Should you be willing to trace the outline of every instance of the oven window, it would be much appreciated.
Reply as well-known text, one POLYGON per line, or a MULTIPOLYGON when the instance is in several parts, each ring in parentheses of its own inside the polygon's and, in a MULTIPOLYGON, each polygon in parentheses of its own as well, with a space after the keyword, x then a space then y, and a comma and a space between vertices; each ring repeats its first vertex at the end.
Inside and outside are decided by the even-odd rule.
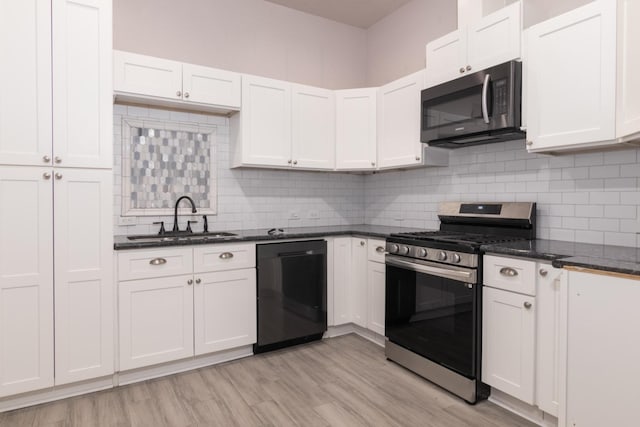
POLYGON ((422 110, 423 118, 422 122, 423 130, 430 130, 452 125, 457 124, 461 124, 478 119, 482 119, 482 86, 475 86, 444 96, 424 101, 422 110))
POLYGON ((476 287, 469 289, 466 284, 461 282, 406 270, 398 267, 386 265, 386 335, 393 342, 470 378, 476 377, 474 355, 476 335, 476 287))

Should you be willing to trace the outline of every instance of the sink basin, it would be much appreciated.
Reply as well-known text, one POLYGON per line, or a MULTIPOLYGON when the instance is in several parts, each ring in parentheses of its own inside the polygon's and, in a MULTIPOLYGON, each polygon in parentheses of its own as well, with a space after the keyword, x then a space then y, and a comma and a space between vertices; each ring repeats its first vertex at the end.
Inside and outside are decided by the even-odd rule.
POLYGON ((172 234, 170 233, 162 235, 139 235, 127 236, 127 239, 133 241, 151 241, 155 242, 160 241, 168 242, 175 241, 208 241, 231 240, 240 237, 236 234, 227 232, 209 232, 207 233, 190 233, 172 234))

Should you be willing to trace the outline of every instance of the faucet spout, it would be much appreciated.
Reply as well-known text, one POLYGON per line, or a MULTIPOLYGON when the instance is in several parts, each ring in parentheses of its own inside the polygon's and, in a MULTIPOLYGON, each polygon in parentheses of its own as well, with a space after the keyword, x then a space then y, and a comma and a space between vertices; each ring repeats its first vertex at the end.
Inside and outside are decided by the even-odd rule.
POLYGON ((176 233, 180 231, 178 225, 178 209, 180 202, 184 199, 188 200, 190 203, 192 207, 192 213, 197 213, 197 210, 194 201, 188 196, 180 196, 182 197, 178 198, 175 204, 174 211, 174 223, 172 231, 176 233))

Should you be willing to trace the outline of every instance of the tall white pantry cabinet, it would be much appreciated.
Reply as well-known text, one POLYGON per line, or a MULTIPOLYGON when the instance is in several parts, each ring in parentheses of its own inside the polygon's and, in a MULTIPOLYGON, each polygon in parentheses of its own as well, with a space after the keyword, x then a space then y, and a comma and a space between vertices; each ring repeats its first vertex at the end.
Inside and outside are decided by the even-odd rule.
POLYGON ((8 0, 0 2, 0 26, 6 36, 0 37, 0 57, 6 66, 0 67, 0 167, 0 397, 8 396, 108 375, 114 372, 113 340, 112 219, 112 118, 111 95, 112 6, 109 0, 8 0))

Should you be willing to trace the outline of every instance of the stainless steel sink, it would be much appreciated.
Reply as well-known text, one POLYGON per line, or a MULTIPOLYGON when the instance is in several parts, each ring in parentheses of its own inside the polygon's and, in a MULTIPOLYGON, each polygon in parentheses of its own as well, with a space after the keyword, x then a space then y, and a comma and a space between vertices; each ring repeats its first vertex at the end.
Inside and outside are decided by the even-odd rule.
POLYGON ((210 232, 206 233, 190 233, 172 234, 170 233, 162 235, 139 235, 127 236, 127 239, 133 241, 163 242, 182 241, 220 241, 231 240, 239 238, 237 234, 226 232, 210 232))

